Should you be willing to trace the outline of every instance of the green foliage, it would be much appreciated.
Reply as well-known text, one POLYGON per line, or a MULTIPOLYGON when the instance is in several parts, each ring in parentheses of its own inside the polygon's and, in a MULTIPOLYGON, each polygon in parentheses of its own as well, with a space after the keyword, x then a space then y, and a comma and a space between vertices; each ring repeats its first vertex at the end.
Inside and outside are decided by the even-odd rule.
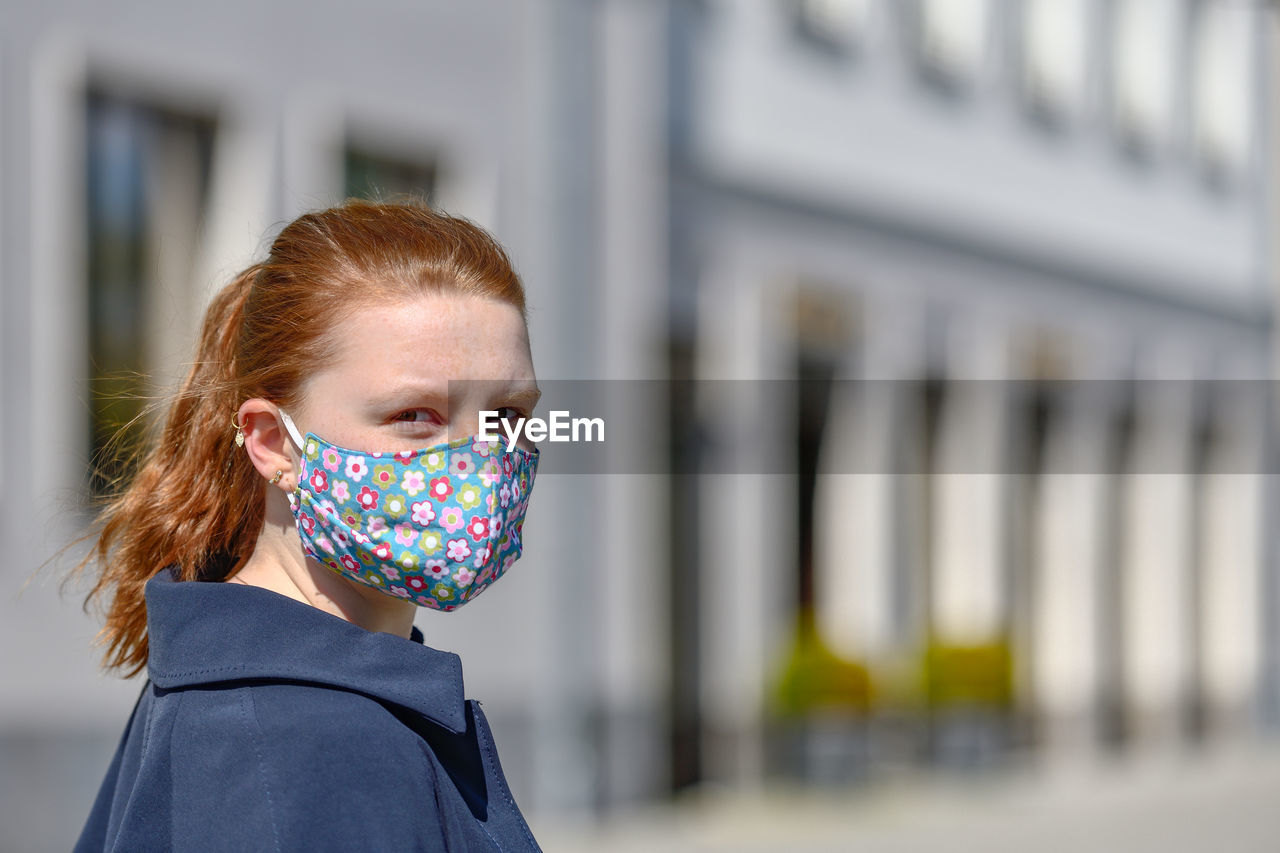
POLYGON ((822 639, 816 628, 812 614, 803 613, 798 620, 792 644, 770 697, 773 714, 781 718, 804 716, 814 711, 847 713, 851 715, 865 715, 873 702, 872 681, 864 664, 843 658, 830 648, 822 639))
POLYGON ((964 705, 1000 709, 1010 708, 1013 700, 1013 673, 1011 648, 1007 638, 1001 637, 984 644, 957 645, 945 643, 933 635, 927 643, 921 663, 920 678, 922 697, 927 706, 934 709, 964 705))

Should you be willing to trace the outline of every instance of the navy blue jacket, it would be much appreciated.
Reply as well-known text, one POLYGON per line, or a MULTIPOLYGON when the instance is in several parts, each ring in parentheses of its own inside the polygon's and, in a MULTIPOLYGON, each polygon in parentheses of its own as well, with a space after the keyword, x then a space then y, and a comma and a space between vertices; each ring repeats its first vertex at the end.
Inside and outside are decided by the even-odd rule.
POLYGON ((424 646, 416 627, 412 639, 368 631, 318 609, 258 587, 224 583, 178 582, 165 570, 146 583, 149 644, 148 680, 133 712, 77 846, 76 851, 524 851, 539 850, 506 785, 488 724, 477 702, 464 698, 460 657, 424 646))

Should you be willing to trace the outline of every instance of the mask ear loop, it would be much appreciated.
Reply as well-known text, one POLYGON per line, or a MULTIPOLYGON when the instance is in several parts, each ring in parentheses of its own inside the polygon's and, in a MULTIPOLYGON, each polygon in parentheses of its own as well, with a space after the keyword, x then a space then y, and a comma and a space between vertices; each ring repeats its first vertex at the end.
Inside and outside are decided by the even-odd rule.
POLYGON ((284 410, 276 407, 289 435, 299 452, 304 452, 304 441, 292 419, 284 410))

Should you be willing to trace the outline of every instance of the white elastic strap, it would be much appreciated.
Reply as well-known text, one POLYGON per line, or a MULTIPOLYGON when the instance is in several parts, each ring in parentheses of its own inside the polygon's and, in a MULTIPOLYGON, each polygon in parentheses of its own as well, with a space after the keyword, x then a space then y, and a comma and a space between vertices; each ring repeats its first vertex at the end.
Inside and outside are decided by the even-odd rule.
POLYGON ((304 451, 304 441, 296 426, 289 415, 282 409, 277 409, 292 440, 299 451, 304 451))

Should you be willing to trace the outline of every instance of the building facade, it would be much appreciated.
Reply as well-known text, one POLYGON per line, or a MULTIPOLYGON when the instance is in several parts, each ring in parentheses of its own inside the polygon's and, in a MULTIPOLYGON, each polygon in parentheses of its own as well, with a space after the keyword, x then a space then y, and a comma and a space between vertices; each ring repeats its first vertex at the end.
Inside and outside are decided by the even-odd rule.
POLYGON ((1268 391, 1273 369, 1272 40, 1264 7, 1234 0, 665 0, 558 0, 415 4, 93 4, 68 1, 6 9, 0 40, 0 394, 0 531, 11 545, 0 630, 0 776, 0 841, 24 849, 63 849, 54 803, 88 802, 139 686, 98 675, 90 643, 95 627, 55 582, 77 551, 24 580, 84 528, 113 475, 108 440, 176 378, 209 295, 266 246, 279 223, 348 195, 412 192, 492 228, 510 249, 529 290, 534 357, 541 380, 657 380, 665 394, 643 414, 650 470, 539 477, 524 559, 479 607, 419 619, 429 643, 464 655, 469 694, 485 700, 515 793, 535 827, 567 812, 602 813, 706 782, 753 786, 784 772, 838 783, 882 767, 1147 753, 1270 733, 1280 722, 1268 391))

